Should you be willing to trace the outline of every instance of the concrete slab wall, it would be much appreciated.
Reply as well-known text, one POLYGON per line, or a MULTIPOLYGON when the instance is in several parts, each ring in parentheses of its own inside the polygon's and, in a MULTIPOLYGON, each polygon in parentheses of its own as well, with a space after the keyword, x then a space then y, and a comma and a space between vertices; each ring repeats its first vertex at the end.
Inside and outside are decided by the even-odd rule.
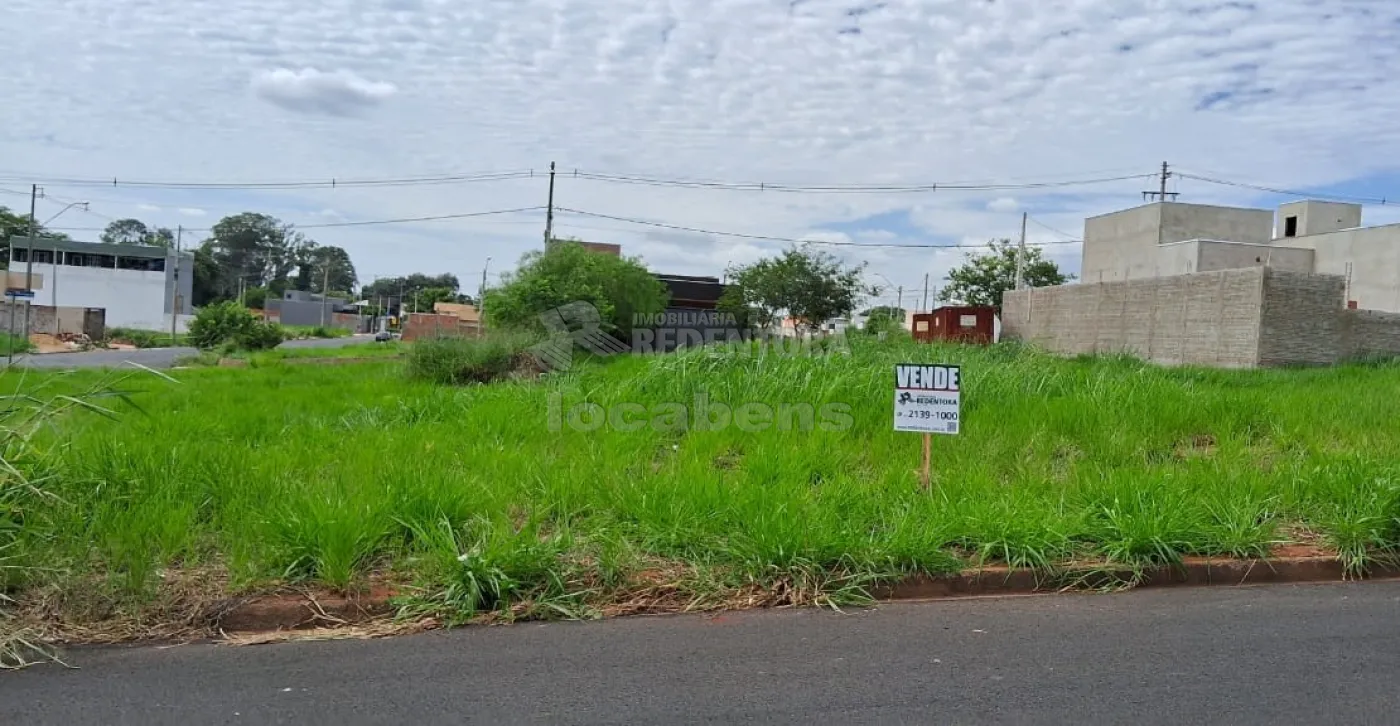
POLYGON ((1357 303, 1357 308, 1400 313, 1400 224, 1343 230, 1329 233, 1290 238, 1285 241, 1290 246, 1314 249, 1314 273, 1321 274, 1350 276, 1349 299, 1357 303))
POLYGON ((1319 201, 1315 200, 1305 200, 1281 205, 1276 216, 1275 238, 1290 239, 1285 237, 1287 217, 1297 217, 1296 236, 1302 236, 1332 232, 1361 226, 1362 206, 1355 204, 1319 201))
POLYGON ((1038 344, 1053 352, 1070 355, 1127 353, 1158 363, 1245 367, 1258 365, 1259 323, 1264 271, 1254 268, 1124 281, 1061 286, 1006 293, 1002 318, 1004 337, 1038 344))
POLYGON ((1154 275, 1157 263, 1156 248, 1160 243, 1161 204, 1152 204, 1086 219, 1080 278, 1086 282, 1103 282, 1154 275))
POLYGON ((1196 239, 1217 240, 1266 244, 1273 239, 1274 213, 1269 210, 1169 202, 1162 205, 1160 244, 1196 239))
POLYGON ((1267 244, 1226 242, 1203 240, 1198 242, 1198 257, 1195 270, 1200 272, 1249 267, 1268 267, 1280 270, 1304 273, 1312 273, 1315 252, 1308 248, 1276 246, 1267 244))
POLYGON ((1163 246, 1200 240, 1219 240, 1268 245, 1273 237, 1274 212, 1266 210, 1168 202, 1152 204, 1086 219, 1080 278, 1086 282, 1104 282, 1201 271, 1199 255, 1179 249, 1161 252, 1163 246))

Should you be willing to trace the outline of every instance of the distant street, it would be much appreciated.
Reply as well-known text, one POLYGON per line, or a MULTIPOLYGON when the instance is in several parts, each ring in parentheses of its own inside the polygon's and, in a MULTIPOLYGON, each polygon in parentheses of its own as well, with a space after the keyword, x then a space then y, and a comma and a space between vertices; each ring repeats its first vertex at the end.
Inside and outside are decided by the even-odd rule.
POLYGON ((893 605, 841 614, 813 609, 476 628, 373 641, 309 642, 247 647, 205 645, 72 650, 66 656, 80 671, 47 665, 0 676, 0 699, 7 722, 30 725, 111 724, 731 724, 1210 724, 1251 725, 1396 723, 1400 699, 1400 581, 1325 585, 1145 590, 1114 595, 1084 594, 893 605))
MULTIPOLYGON (((152 368, 170 368, 180 358, 196 354, 198 350, 188 347, 123 350, 96 350, 92 351, 16 356, 14 364, 37 368, 93 368, 122 366, 132 362, 152 368)), ((354 344, 373 342, 373 335, 358 335, 342 338, 297 340, 284 342, 280 348, 336 348, 354 344)), ((0 357, 0 365, 5 360, 0 357)))

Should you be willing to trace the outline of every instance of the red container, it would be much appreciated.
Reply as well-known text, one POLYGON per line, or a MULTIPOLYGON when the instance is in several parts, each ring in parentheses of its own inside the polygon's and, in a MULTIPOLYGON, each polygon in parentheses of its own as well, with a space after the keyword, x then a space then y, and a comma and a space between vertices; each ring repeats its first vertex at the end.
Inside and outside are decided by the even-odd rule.
POLYGON ((982 345, 989 345, 994 341, 996 308, 988 306, 958 306, 939 308, 930 313, 915 314, 911 331, 914 339, 921 342, 946 341, 982 345))

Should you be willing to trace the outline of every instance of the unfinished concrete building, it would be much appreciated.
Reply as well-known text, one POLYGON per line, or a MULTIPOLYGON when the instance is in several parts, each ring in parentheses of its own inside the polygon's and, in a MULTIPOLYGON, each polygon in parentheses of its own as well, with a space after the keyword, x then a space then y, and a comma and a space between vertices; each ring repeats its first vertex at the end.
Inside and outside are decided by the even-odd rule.
POLYGON ((1150 204, 1086 219, 1081 278, 1084 282, 1107 282, 1261 266, 1302 273, 1339 275, 1345 278, 1347 305, 1358 308, 1400 313, 1400 224, 1361 228, 1361 205, 1309 200, 1281 205, 1278 211, 1169 202, 1150 204))
POLYGON ((1310 200, 1282 205, 1277 211, 1167 202, 1147 205, 1086 219, 1080 284, 1010 292, 1005 299, 1002 321, 1005 336, 1030 341, 1064 354, 1126 352, 1161 363, 1248 367, 1262 365, 1325 364, 1374 355, 1400 355, 1400 224, 1361 228, 1361 206, 1310 200))

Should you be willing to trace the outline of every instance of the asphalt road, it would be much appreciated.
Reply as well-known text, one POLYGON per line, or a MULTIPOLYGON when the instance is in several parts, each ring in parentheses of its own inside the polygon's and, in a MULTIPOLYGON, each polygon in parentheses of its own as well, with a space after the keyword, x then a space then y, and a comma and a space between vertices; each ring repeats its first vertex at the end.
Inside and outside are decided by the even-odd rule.
POLYGON ((249 647, 207 645, 74 650, 66 655, 80 670, 43 666, 0 676, 0 714, 14 724, 514 724, 1098 724, 1387 724, 1400 722, 1400 582, 1143 591, 1114 595, 1068 595, 896 605, 856 612, 786 611, 477 628, 374 641, 309 642, 249 647))
MULTIPOLYGON (((82 368, 118 367, 133 362, 152 368, 170 368, 178 359, 196 354, 197 349, 186 347, 124 350, 99 350, 79 352, 16 356, 15 365, 42 368, 60 368, 65 369, 82 368)), ((373 335, 357 335, 343 338, 297 340, 284 342, 279 348, 335 348, 353 344, 373 342, 373 335)))

